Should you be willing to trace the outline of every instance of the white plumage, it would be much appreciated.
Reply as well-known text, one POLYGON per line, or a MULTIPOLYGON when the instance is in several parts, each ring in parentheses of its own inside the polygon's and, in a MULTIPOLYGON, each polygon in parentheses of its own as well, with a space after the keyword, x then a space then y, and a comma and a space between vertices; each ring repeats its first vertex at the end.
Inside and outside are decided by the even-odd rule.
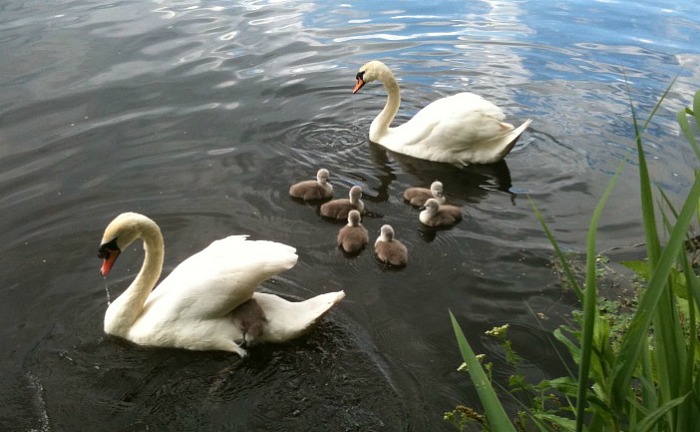
POLYGON ((529 119, 516 129, 513 125, 505 122, 505 115, 500 108, 478 95, 466 92, 436 100, 421 110, 407 122, 397 127, 389 127, 400 107, 400 93, 399 86, 391 70, 380 61, 372 61, 361 67, 356 77, 357 83, 353 92, 355 93, 368 82, 378 80, 382 82, 388 94, 386 105, 370 126, 369 140, 395 152, 422 159, 455 164, 477 163, 482 164, 500 161, 510 152, 521 134, 532 123, 529 119))
POLYGON ((188 258, 179 265, 153 290, 162 270, 164 252, 162 235, 157 225, 151 219, 136 213, 123 213, 113 220, 106 228, 98 255, 103 259, 102 274, 106 276, 121 251, 138 238, 143 239, 145 252, 144 264, 132 284, 109 306, 105 315, 104 328, 106 333, 122 337, 140 345, 177 347, 194 350, 226 350, 245 356, 247 352, 235 342, 244 340, 243 330, 234 323, 231 314, 234 309, 251 298, 256 300, 264 312, 265 320, 262 333, 254 342, 282 342, 300 336, 346 295, 342 291, 320 295, 302 302, 290 302, 275 295, 255 292, 262 281, 294 266, 298 258, 293 247, 270 241, 252 241, 241 235, 214 241, 210 246, 188 258))

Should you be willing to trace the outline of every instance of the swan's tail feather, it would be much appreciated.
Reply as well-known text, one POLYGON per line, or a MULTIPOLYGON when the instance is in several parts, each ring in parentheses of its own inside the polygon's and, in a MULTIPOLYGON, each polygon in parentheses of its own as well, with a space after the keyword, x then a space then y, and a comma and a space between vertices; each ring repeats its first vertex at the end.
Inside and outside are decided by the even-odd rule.
POLYGON ((506 146, 499 155, 501 159, 505 157, 513 148, 519 139, 522 134, 528 127, 532 121, 532 119, 528 119, 521 125, 508 134, 506 140, 508 142, 506 146))
POLYGON ((335 305, 345 297, 344 291, 339 291, 319 295, 301 302, 290 302, 276 295, 265 293, 255 292, 253 297, 263 309, 267 322, 259 341, 264 342, 285 342, 301 336, 312 328, 335 305))
POLYGON ((523 132, 528 128, 532 121, 532 119, 528 119, 521 125, 513 130, 503 137, 501 142, 506 145, 499 151, 495 161, 500 161, 508 155, 518 141, 523 132))

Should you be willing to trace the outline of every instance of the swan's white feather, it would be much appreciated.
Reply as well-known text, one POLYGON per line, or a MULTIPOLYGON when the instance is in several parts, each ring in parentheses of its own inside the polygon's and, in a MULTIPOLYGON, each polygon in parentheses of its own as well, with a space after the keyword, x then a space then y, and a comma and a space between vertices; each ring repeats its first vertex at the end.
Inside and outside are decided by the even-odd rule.
POLYGON ((367 82, 374 80, 382 80, 388 93, 387 105, 371 124, 369 135, 370 140, 395 152, 422 159, 456 164, 479 163, 490 163, 499 161, 510 151, 520 135, 530 123, 530 119, 515 130, 514 125, 504 122, 506 116, 499 107, 476 94, 465 92, 436 100, 421 110, 413 117, 405 123, 393 128, 389 126, 397 113, 400 103, 400 96, 398 84, 389 68, 381 62, 373 61, 363 66, 360 70, 367 82))
POLYGON ((244 236, 232 236, 216 241, 201 251, 191 256, 181 263, 162 281, 148 298, 144 308, 145 314, 153 310, 162 315, 178 316, 180 318, 218 318, 227 314, 236 307, 249 299, 260 284, 271 277, 294 266, 298 258, 294 247, 270 241, 250 241, 244 236))
POLYGON ((161 269, 163 244, 161 232, 152 220, 134 213, 123 213, 106 228, 102 245, 114 239, 126 239, 119 245, 122 250, 132 241, 139 237, 144 239, 146 253, 145 264, 130 287, 110 305, 105 315, 105 331, 141 345, 175 347, 196 350, 226 350, 245 356, 247 352, 234 342, 244 339, 242 331, 234 322, 230 314, 235 308, 251 298, 257 298, 266 319, 265 329, 257 341, 283 342, 298 336, 309 328, 335 304, 344 297, 344 292, 327 293, 301 302, 290 302, 275 295, 255 292, 261 282, 294 266, 298 258, 294 247, 270 241, 251 241, 245 236, 232 236, 213 242, 210 246, 188 258, 175 268, 155 289, 151 291, 161 269))
POLYGON ((345 297, 344 291, 321 294, 301 302, 290 302, 276 295, 258 292, 254 293, 253 297, 263 309, 267 320, 264 330, 258 342, 282 342, 294 339, 304 334, 336 304, 345 297))

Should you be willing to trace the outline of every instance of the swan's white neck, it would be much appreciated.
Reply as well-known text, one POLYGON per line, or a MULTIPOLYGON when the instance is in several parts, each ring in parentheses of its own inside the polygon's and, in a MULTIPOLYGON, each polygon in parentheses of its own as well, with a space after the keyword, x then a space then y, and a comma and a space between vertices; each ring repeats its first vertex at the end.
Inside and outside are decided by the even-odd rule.
POLYGON ((164 259, 164 244, 162 234, 156 224, 150 220, 139 223, 140 233, 139 237, 143 240, 145 256, 141 269, 132 283, 108 308, 105 315, 104 328, 106 333, 124 337, 143 311, 144 305, 160 276, 164 259))
POLYGON ((391 71, 388 68, 381 71, 378 78, 385 87, 387 94, 387 100, 383 109, 372 122, 370 128, 369 137, 372 142, 379 142, 380 138, 388 132, 391 123, 395 117, 399 109, 401 101, 399 85, 391 71))

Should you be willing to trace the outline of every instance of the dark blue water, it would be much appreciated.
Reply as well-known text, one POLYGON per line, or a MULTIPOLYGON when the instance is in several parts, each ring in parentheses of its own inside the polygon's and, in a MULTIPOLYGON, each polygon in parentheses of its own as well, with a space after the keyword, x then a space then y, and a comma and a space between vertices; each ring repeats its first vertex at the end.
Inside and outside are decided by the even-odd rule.
MULTIPOLYGON (((565 320, 573 303, 551 270, 552 251, 534 216, 528 194, 566 250, 582 250, 590 214, 618 164, 632 148, 631 102, 644 120, 674 78, 678 77, 645 136, 653 177, 675 203, 683 198, 697 163, 675 124, 675 112, 688 104, 700 84, 700 6, 695 2, 559 2, 349 2, 182 1, 56 2, 8 0, 0 5, 0 365, 0 430, 406 430, 450 430, 441 415, 459 403, 476 404, 476 395, 467 377, 455 370, 461 363, 447 313, 452 309, 478 352, 485 352, 503 381, 509 372, 499 349, 482 331, 507 322, 532 378, 561 373, 547 342, 547 333, 565 320), (96 250, 105 225, 121 211, 137 211, 153 217, 164 232, 167 250, 165 272, 215 239, 239 232, 296 246, 300 264, 264 286, 265 290, 296 299, 343 288, 348 296, 312 334, 289 344, 255 347, 245 361, 226 354, 137 347, 102 335, 107 289, 114 298, 131 282, 141 263, 140 245, 128 249, 107 281, 101 280, 96 250), (381 85, 366 86, 361 95, 351 95, 356 69, 372 58, 386 62, 401 80, 403 102, 397 121, 404 121, 432 100, 465 90, 480 94, 504 108, 511 122, 535 121, 503 163, 459 169, 391 154, 367 141, 368 126, 385 101, 381 85), (374 239, 381 225, 390 222, 410 250, 409 266, 402 271, 383 271, 368 250, 350 260, 334 246, 339 226, 320 219, 314 207, 288 199, 289 184, 312 177, 320 166, 330 169, 339 196, 358 183, 374 216, 364 221, 374 239), (426 185, 439 177, 448 196, 468 217, 453 229, 435 232, 424 229, 400 195, 407 186, 426 185)), ((642 241, 635 163, 628 165, 601 221, 599 248, 624 247, 642 241)))

